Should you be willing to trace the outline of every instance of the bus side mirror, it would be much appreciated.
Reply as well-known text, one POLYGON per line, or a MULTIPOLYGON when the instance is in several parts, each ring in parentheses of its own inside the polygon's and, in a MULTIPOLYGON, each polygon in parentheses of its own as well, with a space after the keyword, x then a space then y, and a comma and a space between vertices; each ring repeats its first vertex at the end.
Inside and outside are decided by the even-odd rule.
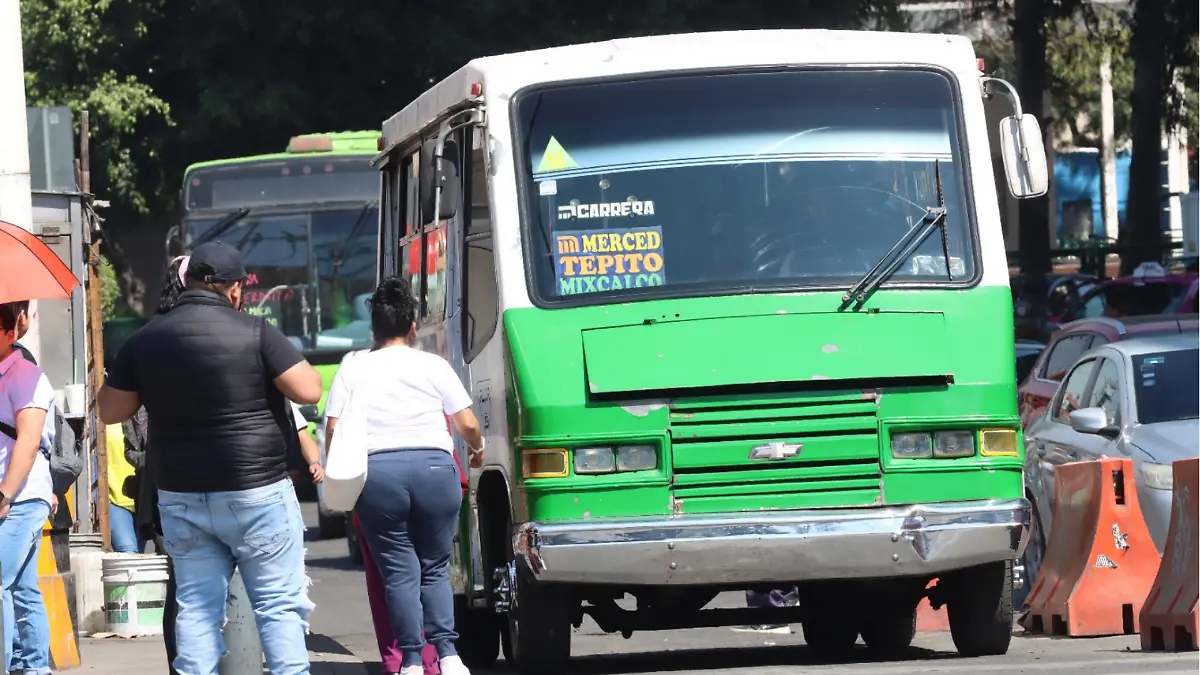
POLYGON ((1010 192, 1016 199, 1026 199, 1042 196, 1048 192, 1049 178, 1044 143, 1039 123, 1032 114, 1022 114, 1003 118, 1000 123, 1000 141, 1003 163, 1010 192))
POLYGON ((436 139, 427 140, 422 146, 420 153, 420 168, 419 185, 421 200, 421 211, 423 224, 429 224, 437 220, 445 220, 456 216, 461 194, 461 182, 458 169, 459 154, 457 144, 449 135, 445 140, 441 159, 435 159, 436 139), (441 186, 440 199, 437 193, 437 186, 441 186), (433 216, 436 207, 438 214, 435 220, 433 216))

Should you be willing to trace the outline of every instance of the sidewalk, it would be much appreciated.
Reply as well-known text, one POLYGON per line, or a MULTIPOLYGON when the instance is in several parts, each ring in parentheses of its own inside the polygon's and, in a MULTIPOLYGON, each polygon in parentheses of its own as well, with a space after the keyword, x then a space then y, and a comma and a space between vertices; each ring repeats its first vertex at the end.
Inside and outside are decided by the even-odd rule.
MULTIPOLYGON (((93 675, 163 675, 167 674, 165 649, 161 637, 125 639, 114 637, 105 639, 80 638, 81 667, 67 672, 93 675)), ((361 660, 351 654, 337 643, 321 635, 309 635, 311 675, 374 675, 361 660)))

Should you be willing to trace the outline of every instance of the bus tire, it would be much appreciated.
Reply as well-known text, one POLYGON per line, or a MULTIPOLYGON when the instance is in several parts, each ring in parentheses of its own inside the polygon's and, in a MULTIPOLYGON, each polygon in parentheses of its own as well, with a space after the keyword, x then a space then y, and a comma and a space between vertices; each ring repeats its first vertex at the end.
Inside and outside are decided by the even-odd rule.
POLYGON ((468 668, 482 670, 491 669, 499 657, 500 647, 500 616, 489 608, 478 609, 470 607, 465 597, 456 595, 454 599, 455 615, 455 629, 459 636, 456 646, 461 659, 468 668))
POLYGON ((321 540, 334 539, 345 537, 348 529, 347 516, 343 514, 326 514, 318 511, 318 532, 321 540))
POLYGON ((915 609, 908 614, 894 612, 878 614, 865 621, 860 631, 864 642, 870 651, 880 655, 889 656, 903 654, 911 644, 915 637, 916 627, 916 614, 915 609))
POLYGON ((970 657, 1007 654, 1012 636, 1013 608, 1012 561, 999 561, 962 570, 955 574, 952 594, 947 604, 948 617, 952 639, 958 652, 963 656, 970 657))
MULTIPOLYGON (((505 537, 507 558, 515 568, 514 586, 511 590, 511 602, 507 615, 505 654, 511 668, 522 675, 562 675, 570 658, 571 634, 571 617, 570 594, 565 587, 537 583, 529 572, 515 558, 512 547, 513 536, 505 537)), ((512 532, 511 522, 506 532, 512 532)))
POLYGON ((841 659, 853 651, 859 631, 848 617, 832 614, 815 616, 802 622, 803 638, 810 651, 820 660, 841 659))

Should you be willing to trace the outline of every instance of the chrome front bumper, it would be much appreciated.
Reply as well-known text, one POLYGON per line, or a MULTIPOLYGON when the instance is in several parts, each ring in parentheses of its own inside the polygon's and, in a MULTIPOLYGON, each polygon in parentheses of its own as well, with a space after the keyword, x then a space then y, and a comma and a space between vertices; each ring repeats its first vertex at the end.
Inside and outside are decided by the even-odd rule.
POLYGON ((1031 508, 1027 499, 939 503, 875 508, 741 513, 654 519, 636 518, 548 523, 526 522, 513 537, 516 556, 539 581, 549 582, 648 585, 752 584, 827 579, 881 578, 938 573, 1021 556, 1028 541, 1031 508))

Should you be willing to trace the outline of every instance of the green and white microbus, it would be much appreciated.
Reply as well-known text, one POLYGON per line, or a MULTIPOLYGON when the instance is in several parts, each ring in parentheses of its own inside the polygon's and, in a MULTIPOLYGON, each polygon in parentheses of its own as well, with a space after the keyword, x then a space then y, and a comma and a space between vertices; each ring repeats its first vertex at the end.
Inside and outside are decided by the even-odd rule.
POLYGON ((1017 198, 1044 194, 1047 178, 1040 131, 1006 83, 983 76, 967 38, 935 35, 815 31, 758 31, 636 38, 476 59, 426 92, 383 124, 380 275, 407 275, 421 298, 420 341, 450 360, 471 392, 487 439, 486 466, 472 471, 451 576, 459 602, 460 652, 475 667, 504 655, 523 673, 565 673, 572 629, 587 615, 607 632, 798 621, 811 648, 827 654, 848 650, 859 635, 877 652, 903 649, 913 638, 915 608, 923 597, 948 608, 954 642, 962 654, 1004 654, 1010 641, 1014 563, 1027 543, 1030 508, 1022 489, 1022 452, 1014 382, 1012 306, 998 204, 997 179, 1017 198), (722 590, 797 587, 799 606, 773 609, 704 609, 722 590), (1010 98, 1018 113, 989 129, 983 101, 995 93, 1010 98), (990 141, 995 139, 1006 177, 994 174, 990 141))

